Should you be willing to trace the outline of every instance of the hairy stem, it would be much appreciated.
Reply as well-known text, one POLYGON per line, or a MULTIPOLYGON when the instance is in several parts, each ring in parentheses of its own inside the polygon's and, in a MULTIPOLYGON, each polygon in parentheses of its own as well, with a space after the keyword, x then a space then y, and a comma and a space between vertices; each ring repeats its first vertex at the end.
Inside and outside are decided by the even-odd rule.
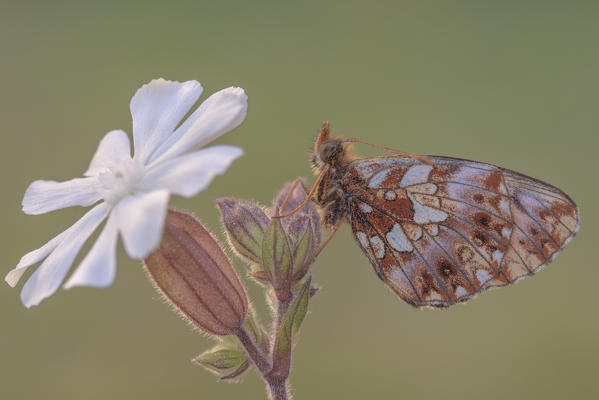
POLYGON ((290 398, 286 382, 282 381, 283 382, 268 382, 268 394, 270 400, 286 400, 290 399, 290 398))
POLYGON ((238 338, 245 349, 249 357, 254 364, 260 372, 264 378, 270 371, 272 367, 264 354, 251 337, 247 332, 243 326, 234 333, 238 338))
POLYGON ((242 327, 237 330, 235 334, 245 349, 249 357, 259 371, 264 381, 266 382, 268 395, 270 400, 287 400, 290 398, 287 386, 286 378, 281 380, 279 376, 274 376, 269 373, 273 370, 271 365, 262 351, 243 327, 242 327))

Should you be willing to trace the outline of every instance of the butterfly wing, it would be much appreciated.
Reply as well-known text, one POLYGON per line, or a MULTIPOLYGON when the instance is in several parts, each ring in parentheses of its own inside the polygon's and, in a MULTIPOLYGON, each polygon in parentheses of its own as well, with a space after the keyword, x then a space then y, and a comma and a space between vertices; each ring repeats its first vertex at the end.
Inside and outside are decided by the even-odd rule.
POLYGON ((577 232, 579 224, 578 211, 575 203, 561 190, 543 182, 512 171, 488 164, 454 158, 431 156, 432 166, 410 158, 390 157, 356 160, 349 165, 343 180, 349 210, 348 217, 355 237, 380 278, 404 300, 415 306, 446 307, 469 299, 488 288, 508 285, 535 273, 552 260, 577 232))

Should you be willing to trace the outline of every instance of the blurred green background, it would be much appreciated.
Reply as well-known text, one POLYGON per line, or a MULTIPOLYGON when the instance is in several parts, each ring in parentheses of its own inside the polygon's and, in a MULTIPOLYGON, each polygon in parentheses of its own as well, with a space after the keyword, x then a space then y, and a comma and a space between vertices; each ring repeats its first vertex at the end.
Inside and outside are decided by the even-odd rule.
MULTIPOLYGON (((22 214, 19 203, 28 184, 35 179, 65 180, 82 175, 102 135, 113 128, 130 129, 129 100, 137 88, 154 77, 201 81, 207 94, 231 85, 243 86, 250 97, 247 121, 218 142, 242 146, 247 154, 203 193, 190 200, 174 199, 173 206, 195 212, 214 232, 222 233, 213 199, 226 195, 267 203, 283 183, 299 175, 312 178, 307 155, 322 120, 331 120, 332 131, 407 151, 485 160, 546 180, 562 188, 578 202, 583 216, 581 233, 547 270, 514 286, 484 294, 474 301, 445 311, 415 310, 395 297, 376 277, 345 225, 314 266, 315 282, 324 288, 316 295, 296 348, 292 381, 296 399, 432 399, 527 399, 598 398, 599 335, 597 240, 594 227, 599 225, 597 164, 599 101, 599 3, 594 1, 329 2, 233 1, 208 2, 4 1, 0 4, 0 119, 2 123, 1 170, 3 187, 1 202, 2 276, 24 255, 73 223, 84 212, 80 207, 33 217, 22 214)), ((0 285, 1 344, 0 351, 0 399, 147 399, 264 399, 264 386, 254 371, 240 385, 218 383, 215 377, 190 363, 190 359, 208 347, 211 340, 191 330, 154 292, 138 262, 128 259, 120 247, 116 284, 105 290, 81 289, 60 292, 29 311, 19 302, 19 290, 0 285)), ((256 307, 264 307, 259 289, 248 283, 256 307)), ((369 148, 359 149, 364 156, 380 153, 369 148)))

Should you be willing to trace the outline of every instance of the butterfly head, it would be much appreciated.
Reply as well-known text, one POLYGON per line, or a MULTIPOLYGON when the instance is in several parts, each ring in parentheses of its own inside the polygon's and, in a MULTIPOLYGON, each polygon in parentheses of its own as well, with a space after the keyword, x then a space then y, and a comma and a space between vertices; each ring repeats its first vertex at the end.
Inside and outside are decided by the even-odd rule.
POLYGON ((316 170, 320 170, 327 164, 333 167, 342 165, 347 161, 349 148, 348 150, 345 139, 338 137, 331 137, 330 132, 330 125, 328 121, 324 122, 319 134, 316 139, 312 157, 312 164, 316 170))

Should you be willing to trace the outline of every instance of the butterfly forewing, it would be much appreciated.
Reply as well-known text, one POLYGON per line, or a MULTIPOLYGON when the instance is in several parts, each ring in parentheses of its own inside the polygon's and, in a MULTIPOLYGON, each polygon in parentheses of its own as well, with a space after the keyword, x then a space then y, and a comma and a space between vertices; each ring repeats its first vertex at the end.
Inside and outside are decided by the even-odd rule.
POLYGON ((578 228, 578 211, 573 201, 559 189, 530 177, 492 165, 453 158, 430 156, 432 166, 411 158, 399 157, 385 157, 356 160, 347 165, 342 183, 348 209, 347 215, 355 237, 381 279, 404 300, 416 306, 432 306, 443 307, 467 300, 478 293, 491 287, 504 286, 535 272, 548 263, 571 238, 578 228))

